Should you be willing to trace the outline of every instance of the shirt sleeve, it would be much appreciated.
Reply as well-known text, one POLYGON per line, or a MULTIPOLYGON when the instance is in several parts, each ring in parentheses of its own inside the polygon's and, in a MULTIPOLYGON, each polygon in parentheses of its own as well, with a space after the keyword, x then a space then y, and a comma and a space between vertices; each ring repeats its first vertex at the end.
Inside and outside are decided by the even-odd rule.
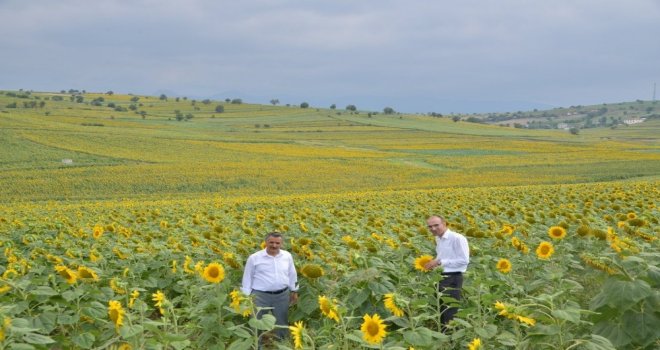
POLYGON ((242 284, 241 291, 246 295, 250 295, 252 290, 252 285, 254 274, 254 260, 251 255, 248 259, 245 266, 242 280, 242 284))
POLYGON ((455 255, 450 258, 439 260, 444 268, 449 268, 453 270, 462 270, 466 269, 469 263, 469 248, 467 240, 465 237, 461 237, 455 241, 454 245, 454 249, 455 255))
POLYGON ((293 258, 290 254, 289 257, 290 261, 288 274, 289 276, 289 287, 290 291, 296 292, 298 291, 297 274, 294 263, 293 258))

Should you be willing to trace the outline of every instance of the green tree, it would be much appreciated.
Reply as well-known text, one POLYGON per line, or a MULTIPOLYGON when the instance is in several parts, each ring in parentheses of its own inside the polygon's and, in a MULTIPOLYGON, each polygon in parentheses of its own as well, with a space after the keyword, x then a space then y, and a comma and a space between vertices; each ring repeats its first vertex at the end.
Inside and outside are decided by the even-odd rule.
POLYGON ((300 104, 300 108, 308 108, 309 106, 310 105, 306 102, 304 102, 300 104))
POLYGON ((165 94, 161 94, 159 97, 160 101, 161 100, 167 101, 167 96, 165 94))
POLYGON ((394 114, 395 112, 396 111, 392 108, 390 107, 386 107, 383 109, 383 113, 386 114, 394 114))
POLYGON ((276 105, 280 103, 279 99, 272 99, 271 98, 270 103, 275 106, 276 105))
POLYGON ((215 108, 215 112, 219 113, 223 113, 224 111, 224 106, 222 105, 217 105, 215 108))
POLYGON ((345 109, 351 111, 356 111, 357 109, 355 105, 350 104, 348 105, 347 105, 345 109))

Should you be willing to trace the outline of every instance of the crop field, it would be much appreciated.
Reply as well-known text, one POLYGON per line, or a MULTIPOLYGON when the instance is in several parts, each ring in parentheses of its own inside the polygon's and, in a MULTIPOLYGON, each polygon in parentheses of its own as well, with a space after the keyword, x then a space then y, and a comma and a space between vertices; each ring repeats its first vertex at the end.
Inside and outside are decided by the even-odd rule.
POLYGON ((586 129, 576 136, 560 130, 526 130, 453 121, 449 118, 251 104, 112 94, 0 92, 0 294, 0 349, 256 349, 260 331, 274 329, 273 318, 255 319, 252 301, 238 292, 245 259, 260 247, 266 233, 275 230, 285 233, 285 249, 293 253, 300 279, 300 300, 290 310, 292 339, 271 344, 273 349, 653 349, 660 346, 660 276, 659 221, 660 122, 656 120, 618 129, 586 129), (419 264, 435 254, 433 236, 426 230, 425 219, 432 214, 444 215, 453 229, 469 238, 471 258, 458 314, 448 333, 440 333, 439 300, 434 285, 442 276, 424 270, 419 264))

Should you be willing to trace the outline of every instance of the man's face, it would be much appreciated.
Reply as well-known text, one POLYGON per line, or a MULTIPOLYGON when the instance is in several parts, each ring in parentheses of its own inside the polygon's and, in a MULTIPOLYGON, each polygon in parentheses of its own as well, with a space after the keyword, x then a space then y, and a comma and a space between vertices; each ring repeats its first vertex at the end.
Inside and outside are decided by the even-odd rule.
POLYGON ((429 230, 434 236, 441 237, 442 235, 446 230, 446 225, 440 218, 436 217, 432 217, 427 220, 427 227, 429 230))
POLYGON ((282 243, 282 237, 274 237, 270 236, 266 241, 266 249, 268 254, 273 256, 279 254, 282 243))

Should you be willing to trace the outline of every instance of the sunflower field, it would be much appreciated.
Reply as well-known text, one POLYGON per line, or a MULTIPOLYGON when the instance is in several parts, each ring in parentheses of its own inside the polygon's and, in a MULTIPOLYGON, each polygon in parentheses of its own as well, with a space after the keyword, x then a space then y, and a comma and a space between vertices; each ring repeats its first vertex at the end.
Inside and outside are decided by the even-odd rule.
MULTIPOLYGON (((275 329, 274 317, 255 318, 255 305, 239 289, 246 258, 262 246, 267 232, 282 231, 299 273, 300 297, 289 313, 291 338, 265 344, 264 349, 591 349, 657 349, 660 345, 659 153, 657 121, 625 130, 586 131, 574 139, 557 131, 537 131, 478 125, 416 115, 388 116, 286 107, 226 104, 223 114, 214 114, 215 104, 127 95, 32 93, 21 99, 46 102, 40 108, 0 108, 0 165, 0 349, 258 349, 260 334, 275 329), (439 307, 446 299, 435 291, 442 274, 424 269, 424 263, 435 257, 435 242, 425 225, 427 216, 443 215, 452 229, 467 236, 471 256, 457 316, 446 333, 441 332, 439 307), (195 113, 189 121, 176 121, 176 116, 195 113)), ((14 99, 0 93, 0 107, 14 99)))

